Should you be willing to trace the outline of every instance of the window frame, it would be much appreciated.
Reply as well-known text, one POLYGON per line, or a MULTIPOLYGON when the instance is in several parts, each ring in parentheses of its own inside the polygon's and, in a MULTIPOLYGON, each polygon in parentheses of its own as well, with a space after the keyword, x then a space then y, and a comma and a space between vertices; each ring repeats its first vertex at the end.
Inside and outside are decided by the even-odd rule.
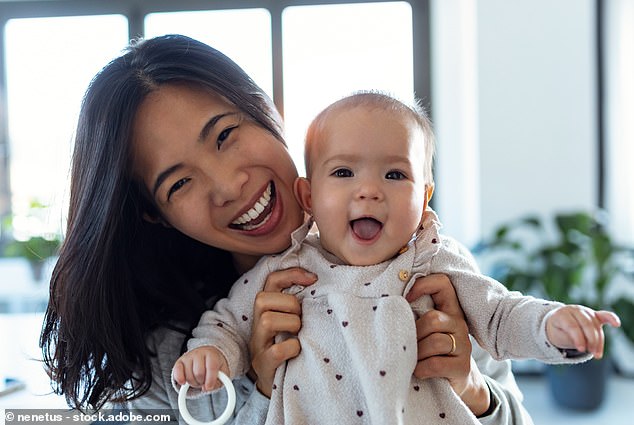
MULTIPOLYGON (((128 20, 128 31, 130 39, 144 36, 144 17, 150 13, 165 12, 260 8, 268 10, 271 16, 273 100, 282 115, 284 114, 283 91, 282 11, 287 7, 296 6, 391 2, 402 1, 409 3, 412 9, 414 90, 418 97, 424 100, 431 115, 430 16, 430 0, 320 0, 219 0, 215 1, 203 0, 154 0, 150 2, 143 0, 111 0, 107 2, 100 0, 8 0, 0 3, 0 93, 0 221, 11 213, 11 194, 9 173, 10 157, 7 115, 6 79, 4 41, 4 28, 9 19, 112 14, 124 15, 128 20)), ((0 230, 0 243, 5 236, 0 230)))

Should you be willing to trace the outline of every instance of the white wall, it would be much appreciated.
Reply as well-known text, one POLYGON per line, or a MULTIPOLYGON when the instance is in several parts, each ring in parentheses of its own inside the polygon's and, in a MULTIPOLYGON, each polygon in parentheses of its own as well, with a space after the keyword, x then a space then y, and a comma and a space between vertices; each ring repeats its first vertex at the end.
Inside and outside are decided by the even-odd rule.
POLYGON ((480 235, 480 225, 479 132, 477 62, 477 9, 475 0, 436 0, 431 3, 431 30, 432 47, 431 52, 433 119, 437 142, 437 151, 434 175, 436 186, 433 203, 445 227, 445 232, 457 238, 468 245, 476 241, 480 235))
POLYGON ((606 84, 605 100, 606 104, 606 155, 610 165, 606 170, 606 206, 609 210, 615 236, 621 243, 634 244, 634 172, 631 162, 634 157, 634 124, 632 120, 634 112, 634 1, 630 0, 612 0, 605 4, 606 8, 605 68, 606 84))
POLYGON ((470 245, 478 235, 486 234, 500 222, 529 213, 549 214, 555 211, 594 207, 597 192, 595 87, 594 2, 590 0, 435 0, 432 4, 434 112, 438 144, 436 207, 445 223, 445 230, 470 245), (471 158, 469 167, 454 162, 453 157, 471 158), (471 27, 472 42, 463 33, 465 23, 471 27), (472 200, 463 196, 464 187, 476 194, 472 200), (473 87, 466 88, 457 81, 474 81, 473 87), (475 124, 465 111, 465 107, 477 118, 475 124), (461 36, 461 50, 453 48, 461 36), (448 107, 443 97, 452 98, 448 107), (460 74, 460 80, 446 77, 460 74))

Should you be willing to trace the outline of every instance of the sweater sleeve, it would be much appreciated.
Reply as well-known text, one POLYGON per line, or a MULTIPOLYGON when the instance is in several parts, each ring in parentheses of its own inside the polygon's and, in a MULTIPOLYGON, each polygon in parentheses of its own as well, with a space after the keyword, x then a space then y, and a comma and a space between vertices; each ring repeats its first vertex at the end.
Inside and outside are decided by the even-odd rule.
POLYGON ((481 346, 496 359, 515 359, 532 358, 549 363, 572 363, 587 360, 590 356, 568 357, 562 351, 550 344, 546 336, 545 318, 548 313, 562 304, 523 295, 519 292, 509 291, 500 283, 481 274, 473 258, 466 249, 450 238, 443 238, 441 247, 431 261, 430 273, 444 273, 449 277, 456 290, 459 301, 466 317, 470 332, 481 346))

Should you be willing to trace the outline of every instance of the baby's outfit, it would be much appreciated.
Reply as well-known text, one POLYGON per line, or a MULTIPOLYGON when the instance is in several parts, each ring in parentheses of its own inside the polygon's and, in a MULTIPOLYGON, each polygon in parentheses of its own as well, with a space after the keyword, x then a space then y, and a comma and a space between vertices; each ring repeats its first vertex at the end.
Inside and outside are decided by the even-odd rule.
POLYGON ((428 209, 423 225, 414 239, 393 259, 372 266, 348 266, 322 248, 317 234, 309 234, 311 223, 306 223, 292 234, 292 247, 282 254, 264 257, 258 264, 235 283, 228 297, 219 301, 213 310, 205 312, 188 345, 189 349, 210 345, 218 348, 227 359, 231 378, 245 374, 249 368, 248 342, 251 334, 253 307, 256 294, 262 290, 267 277, 271 272, 292 267, 301 267, 316 274, 319 281, 308 287, 296 285, 287 290, 300 299, 302 310, 302 327, 298 335, 302 353, 277 368, 266 424, 411 424, 416 423, 452 425, 479 424, 477 419, 451 388, 447 380, 439 378, 420 380, 412 375, 418 359, 415 316, 424 313, 433 305, 429 296, 411 306, 404 297, 417 278, 435 273, 445 273, 454 285, 472 336, 496 359, 533 358, 550 363, 571 363, 587 360, 589 355, 570 358, 548 342, 545 331, 545 315, 562 304, 538 299, 509 291, 501 283, 480 274, 471 256, 461 251, 461 245, 439 234, 440 224, 435 213, 428 209))

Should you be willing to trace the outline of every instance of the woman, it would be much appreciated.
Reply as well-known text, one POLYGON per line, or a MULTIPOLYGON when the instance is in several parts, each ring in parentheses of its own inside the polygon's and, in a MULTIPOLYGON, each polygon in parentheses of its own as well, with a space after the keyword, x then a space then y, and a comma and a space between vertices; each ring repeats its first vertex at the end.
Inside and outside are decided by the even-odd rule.
MULTIPOLYGON (((280 252, 290 244, 290 233, 305 219, 291 192, 297 172, 283 142, 280 118, 269 98, 237 65, 216 50, 186 37, 173 35, 140 42, 104 68, 91 83, 82 106, 75 142, 67 234, 51 282, 51 295, 40 343, 57 389, 75 407, 101 407, 107 401, 131 400, 131 409, 176 408, 176 394, 171 387, 169 372, 203 310, 225 295, 237 276, 252 267, 262 255, 280 252)), ((465 322, 450 283, 440 275, 420 280, 410 294, 410 301, 423 294, 431 294, 438 308, 418 321, 419 359, 416 376, 445 376, 468 407, 486 423, 530 423, 521 406, 507 363, 489 363, 490 358, 475 364, 465 322), (455 334, 456 350, 450 357, 442 342, 448 340, 441 333, 455 334)), ((301 325, 301 307, 294 297, 279 292, 294 283, 309 285, 317 279, 307 271, 296 269, 273 272, 254 306, 254 330, 249 347, 253 368, 251 379, 244 377, 237 382, 238 408, 234 423, 254 423, 264 416, 276 366, 298 354, 300 346, 294 338, 274 345, 274 336, 280 332, 296 333, 301 325)), ((189 406, 194 416, 204 418, 224 408, 223 392, 189 406)))

